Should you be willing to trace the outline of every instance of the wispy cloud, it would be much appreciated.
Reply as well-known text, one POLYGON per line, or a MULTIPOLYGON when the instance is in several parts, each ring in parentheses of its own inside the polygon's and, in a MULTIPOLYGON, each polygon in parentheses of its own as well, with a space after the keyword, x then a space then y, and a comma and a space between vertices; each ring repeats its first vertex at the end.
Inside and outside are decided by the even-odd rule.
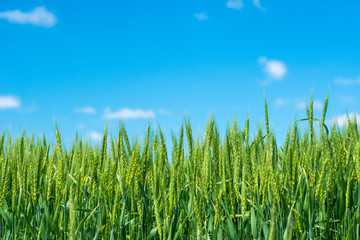
POLYGON ((334 81, 335 84, 348 86, 355 85, 360 85, 360 77, 356 78, 358 79, 346 78, 336 78, 334 81))
POLYGON ((233 9, 237 10, 241 10, 243 8, 244 4, 243 5, 243 0, 228 0, 226 4, 227 7, 233 9))
POLYGON ((257 8, 263 11, 266 11, 266 9, 261 5, 260 0, 253 0, 253 5, 257 8))
POLYGON ((130 119, 147 118, 151 118, 155 117, 155 113, 151 110, 134 109, 124 108, 117 111, 112 112, 110 108, 106 108, 104 112, 104 117, 107 119, 125 119, 123 120, 130 119))
POLYGON ((348 120, 348 118, 352 121, 356 119, 357 124, 360 124, 360 114, 356 112, 351 112, 353 113, 345 114, 329 119, 327 122, 328 124, 332 124, 336 123, 339 127, 341 127, 347 124, 348 120))
POLYGON ((339 98, 341 103, 342 102, 344 104, 354 104, 355 102, 355 100, 353 96, 340 96, 339 98))
POLYGON ((266 75, 266 80, 261 83, 264 84, 268 84, 272 82, 273 81, 281 81, 288 71, 286 66, 282 61, 276 60, 267 59, 266 57, 260 57, 258 60, 259 64, 263 67, 263 70, 266 75))
POLYGON ((170 115, 171 113, 172 112, 162 109, 161 109, 157 111, 158 114, 163 115, 170 115))
POLYGON ((85 123, 81 123, 77 125, 77 129, 80 130, 82 130, 86 128, 86 124, 85 123))
MULTIPOLYGON (((304 99, 293 99, 277 98, 276 100, 275 98, 274 104, 277 108, 278 107, 289 105, 296 107, 298 109, 305 110, 308 105, 309 107, 310 102, 304 99)), ((313 100, 313 107, 314 111, 318 111, 323 109, 323 104, 321 101, 317 100, 313 100)))
POLYGON ((195 13, 194 16, 197 20, 201 21, 208 20, 208 18, 207 14, 206 14, 202 12, 198 13, 195 13))
POLYGON ((11 95, 3 95, 5 96, 0 96, 0 109, 4 109, 19 108, 21 106, 21 102, 20 102, 19 98, 16 97, 11 95))
POLYGON ((101 141, 103 137, 103 135, 97 132, 92 131, 94 132, 89 132, 88 135, 90 138, 91 139, 97 141, 101 141))
MULTIPOLYGON (((323 103, 321 101, 317 100, 313 100, 313 109, 316 111, 322 110, 323 108, 323 103)), ((297 107, 299 109, 306 109, 306 108, 309 103, 310 102, 308 102, 304 100, 298 102, 297 107)))
POLYGON ((57 22, 57 19, 54 14, 50 12, 44 7, 40 6, 28 12, 23 12, 19 10, 0 12, 0 18, 8 20, 9 22, 21 24, 31 24, 36 26, 45 27, 49 28, 54 26, 57 22))
POLYGON ((96 109, 92 107, 81 107, 83 108, 78 108, 74 109, 74 112, 77 113, 90 114, 94 114, 96 113, 96 109))
POLYGON ((281 98, 277 98, 279 99, 276 99, 274 103, 276 107, 277 106, 282 106, 287 105, 291 102, 289 100, 281 98))

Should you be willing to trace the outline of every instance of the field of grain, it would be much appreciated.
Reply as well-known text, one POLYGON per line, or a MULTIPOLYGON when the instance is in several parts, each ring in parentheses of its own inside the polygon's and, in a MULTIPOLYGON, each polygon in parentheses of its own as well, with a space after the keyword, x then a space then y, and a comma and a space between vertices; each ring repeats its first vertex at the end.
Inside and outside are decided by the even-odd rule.
POLYGON ((159 129, 147 129, 145 139, 130 141, 124 127, 120 127, 116 138, 110 138, 106 126, 102 143, 96 146, 76 137, 70 149, 65 148, 58 130, 56 130, 56 144, 49 143, 44 137, 29 136, 25 133, 15 138, 3 133, 0 142, 0 239, 359 239, 360 231, 360 151, 359 132, 356 121, 349 119, 348 124, 341 129, 335 125, 328 127, 324 124, 327 105, 326 99, 322 116, 318 119, 313 116, 312 99, 307 110, 307 118, 299 120, 308 122, 308 131, 301 134, 297 126, 298 122, 288 131, 285 143, 277 142, 269 125, 266 102, 265 107, 265 130, 259 127, 255 136, 249 139, 249 118, 243 128, 239 127, 236 121, 226 131, 224 139, 220 138, 214 119, 208 121, 204 137, 194 137, 189 121, 185 120, 178 135, 172 137, 173 147, 167 147, 163 132, 159 129))

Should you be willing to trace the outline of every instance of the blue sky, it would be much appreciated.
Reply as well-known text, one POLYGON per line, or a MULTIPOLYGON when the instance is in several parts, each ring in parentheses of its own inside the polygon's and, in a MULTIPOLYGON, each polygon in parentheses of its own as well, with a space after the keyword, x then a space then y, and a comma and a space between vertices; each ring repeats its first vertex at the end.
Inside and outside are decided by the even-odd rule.
POLYGON ((305 106, 313 92, 315 115, 320 116, 325 97, 329 94, 328 122, 336 120, 341 124, 345 113, 354 115, 359 113, 360 89, 360 1, 279 1, 259 0, 189 1, 19 1, 2 1, 0 8, 0 130, 20 134, 24 129, 28 132, 53 136, 55 118, 65 141, 70 143, 77 131, 84 137, 96 141, 102 133, 106 122, 114 133, 119 126, 119 120, 123 120, 132 138, 143 136, 150 117, 154 127, 159 123, 166 134, 178 131, 185 116, 189 116, 195 133, 202 131, 209 116, 213 113, 221 132, 236 115, 242 128, 248 114, 253 131, 264 121, 264 91, 268 102, 271 124, 277 136, 282 140, 295 118, 303 118, 306 113, 305 106))

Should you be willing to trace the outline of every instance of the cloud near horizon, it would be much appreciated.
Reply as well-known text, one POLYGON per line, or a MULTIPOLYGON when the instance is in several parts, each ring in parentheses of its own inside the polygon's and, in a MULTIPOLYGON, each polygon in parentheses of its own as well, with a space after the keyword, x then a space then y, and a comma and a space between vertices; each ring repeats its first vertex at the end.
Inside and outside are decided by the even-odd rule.
POLYGON ((155 117, 155 113, 151 110, 134 109, 134 110, 127 108, 123 108, 117 111, 112 112, 110 108, 106 108, 104 111, 104 117, 107 119, 124 119, 122 120, 130 119, 149 118, 153 118, 155 117))
POLYGON ((96 109, 92 107, 81 107, 83 108, 78 108, 74 109, 74 112, 77 113, 90 114, 94 114, 96 113, 96 109))
MULTIPOLYGON (((276 100, 275 98, 274 104, 276 107, 280 107, 285 106, 290 104, 298 109, 305 110, 308 105, 309 107, 309 101, 297 99, 291 99, 277 98, 276 100)), ((317 100, 313 100, 313 109, 316 111, 322 110, 323 108, 323 104, 321 101, 317 100)))
POLYGON ((329 124, 336 124, 340 127, 342 127, 347 124, 348 120, 348 116, 352 122, 355 118, 358 125, 359 123, 360 125, 360 114, 356 112, 352 112, 348 114, 344 114, 330 119, 326 121, 329 124))
POLYGON ((14 96, 10 95, 2 95, 4 96, 0 96, 0 109, 8 109, 19 108, 21 106, 21 102, 20 99, 14 96))
POLYGON ((350 86, 353 85, 360 85, 360 77, 356 78, 358 79, 344 78, 338 78, 334 79, 334 83, 338 85, 350 86))
POLYGON ((281 106, 288 105, 290 101, 286 99, 280 98, 275 99, 275 103, 274 101, 275 106, 281 106))
POLYGON ((160 115, 168 115, 173 114, 171 112, 163 109, 161 109, 156 112, 160 115))
POLYGON ((101 141, 103 137, 103 135, 97 132, 96 132, 92 131, 94 132, 89 132, 88 135, 89 138, 90 136, 90 139, 97 141, 101 141))
POLYGON ((29 24, 42 27, 50 28, 54 26, 57 22, 57 19, 55 15, 47 10, 45 7, 41 6, 27 12, 23 12, 17 9, 18 10, 0 12, 0 19, 5 19, 10 22, 12 23, 25 24, 29 24))
MULTIPOLYGON (((321 101, 317 100, 313 100, 313 109, 316 111, 322 110, 323 108, 323 103, 321 101)), ((307 105, 311 102, 308 102, 304 100, 299 102, 298 101, 297 108, 300 109, 306 109, 307 105)))
POLYGON ((345 96, 341 95, 339 98, 340 102, 344 104, 354 104, 355 102, 355 101, 354 97, 349 95, 350 96, 345 96))

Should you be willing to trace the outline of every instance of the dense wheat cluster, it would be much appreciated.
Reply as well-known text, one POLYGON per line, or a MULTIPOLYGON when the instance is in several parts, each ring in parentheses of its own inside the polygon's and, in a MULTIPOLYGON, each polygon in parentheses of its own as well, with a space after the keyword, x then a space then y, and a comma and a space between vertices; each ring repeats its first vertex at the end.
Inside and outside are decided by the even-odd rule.
POLYGON ((124 127, 120 127, 117 137, 109 137, 106 127, 101 145, 95 146, 76 138, 71 148, 67 150, 62 143, 60 133, 56 129, 56 143, 51 144, 44 138, 29 137, 25 133, 13 140, 10 135, 3 134, 0 141, 0 235, 2 239, 310 239, 358 239, 360 216, 360 152, 359 131, 355 121, 350 121, 342 130, 334 125, 330 129, 324 124, 327 105, 327 98, 322 116, 318 119, 313 116, 312 100, 309 105, 306 118, 298 121, 308 121, 309 130, 302 135, 297 128, 298 120, 288 132, 285 143, 279 146, 270 128, 265 104, 266 132, 259 127, 256 135, 250 140, 248 118, 244 128, 240 128, 235 120, 232 126, 227 129, 223 139, 219 138, 219 133, 213 119, 208 122, 204 137, 194 138, 189 121, 185 121, 178 135, 172 137, 173 146, 168 148, 161 129, 147 129, 146 136, 140 143, 136 140, 131 142, 124 127))

